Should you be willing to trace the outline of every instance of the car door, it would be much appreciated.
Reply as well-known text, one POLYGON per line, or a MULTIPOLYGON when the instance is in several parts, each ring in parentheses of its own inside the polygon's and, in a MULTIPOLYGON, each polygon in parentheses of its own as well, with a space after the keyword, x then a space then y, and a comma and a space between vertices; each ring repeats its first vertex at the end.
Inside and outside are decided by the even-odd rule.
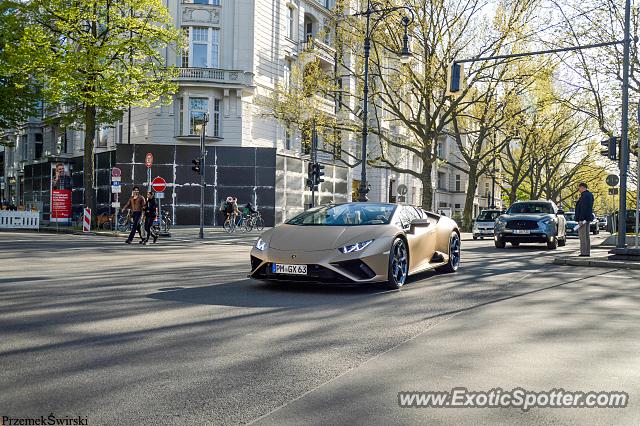
POLYGON ((435 250, 436 234, 435 236, 436 227, 436 223, 434 219, 430 219, 419 210, 411 206, 404 206, 401 213, 401 217, 409 245, 410 260, 409 258, 409 268, 410 272, 426 269, 433 256, 435 250), (417 226, 411 227, 411 221, 417 219, 424 219, 429 220, 429 226, 417 226), (404 224, 409 224, 405 228, 404 224))

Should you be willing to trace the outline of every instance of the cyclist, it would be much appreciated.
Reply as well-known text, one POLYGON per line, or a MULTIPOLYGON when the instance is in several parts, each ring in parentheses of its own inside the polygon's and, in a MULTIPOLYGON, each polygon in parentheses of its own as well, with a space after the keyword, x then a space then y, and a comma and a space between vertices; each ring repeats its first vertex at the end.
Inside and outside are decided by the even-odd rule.
POLYGON ((230 219, 232 215, 234 217, 233 218, 234 223, 236 219, 239 214, 237 202, 237 198, 236 198, 229 196, 226 200, 223 208, 227 219, 230 219))

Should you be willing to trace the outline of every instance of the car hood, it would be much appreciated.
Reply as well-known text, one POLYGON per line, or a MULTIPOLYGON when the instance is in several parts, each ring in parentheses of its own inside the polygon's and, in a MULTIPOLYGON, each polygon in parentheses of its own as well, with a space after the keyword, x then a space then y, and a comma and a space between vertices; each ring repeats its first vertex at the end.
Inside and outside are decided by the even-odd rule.
POLYGON ((575 227, 578 223, 577 221, 572 221, 574 220, 571 221, 567 220, 566 222, 566 226, 567 228, 571 227, 571 228, 575 227))
POLYGON ((301 226, 284 224, 272 229, 269 236, 269 247, 278 250, 292 250, 307 251, 336 249, 350 243, 354 243, 371 239, 375 239, 385 233, 391 225, 338 226, 301 226))
POLYGON ((537 221, 542 219, 548 216, 554 216, 551 214, 505 214, 500 216, 500 217, 509 221, 514 220, 535 220, 537 221))

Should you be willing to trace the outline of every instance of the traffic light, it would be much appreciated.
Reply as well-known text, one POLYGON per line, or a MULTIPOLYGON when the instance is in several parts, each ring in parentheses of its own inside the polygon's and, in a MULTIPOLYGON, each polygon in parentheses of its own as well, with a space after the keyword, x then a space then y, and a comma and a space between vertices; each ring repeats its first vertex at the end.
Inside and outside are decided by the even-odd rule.
POLYGON ((601 155, 606 157, 613 161, 617 160, 617 146, 619 138, 615 137, 612 137, 606 140, 600 142, 603 147, 607 147, 605 149, 601 149, 601 155))
POLYGON ((310 190, 314 189, 315 185, 315 164, 313 163, 308 163, 308 175, 306 181, 306 185, 310 190))
POLYGON ((194 165, 192 168, 192 170, 196 173, 200 174, 201 172, 201 167, 200 169, 201 161, 198 159, 193 159, 192 162, 194 165))
POLYGON ((325 166, 318 163, 316 163, 315 166, 315 174, 314 172, 315 180, 315 185, 319 185, 320 183, 324 182, 324 179, 322 178, 325 174, 323 170, 324 170, 325 166))
POLYGON ((464 69, 463 65, 455 62, 453 62, 449 67, 447 87, 447 94, 455 94, 459 92, 463 89, 464 81, 464 69))

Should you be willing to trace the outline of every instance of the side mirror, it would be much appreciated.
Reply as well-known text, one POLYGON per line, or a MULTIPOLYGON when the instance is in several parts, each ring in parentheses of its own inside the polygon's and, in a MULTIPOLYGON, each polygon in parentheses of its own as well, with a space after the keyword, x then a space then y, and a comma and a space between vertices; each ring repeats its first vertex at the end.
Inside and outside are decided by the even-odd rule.
POLYGON ((557 215, 564 215, 564 211, 561 209, 560 208, 557 212, 557 215))
POLYGON ((432 223, 427 219, 415 219, 411 221, 410 226, 410 232, 413 232, 416 227, 427 227, 432 223))

